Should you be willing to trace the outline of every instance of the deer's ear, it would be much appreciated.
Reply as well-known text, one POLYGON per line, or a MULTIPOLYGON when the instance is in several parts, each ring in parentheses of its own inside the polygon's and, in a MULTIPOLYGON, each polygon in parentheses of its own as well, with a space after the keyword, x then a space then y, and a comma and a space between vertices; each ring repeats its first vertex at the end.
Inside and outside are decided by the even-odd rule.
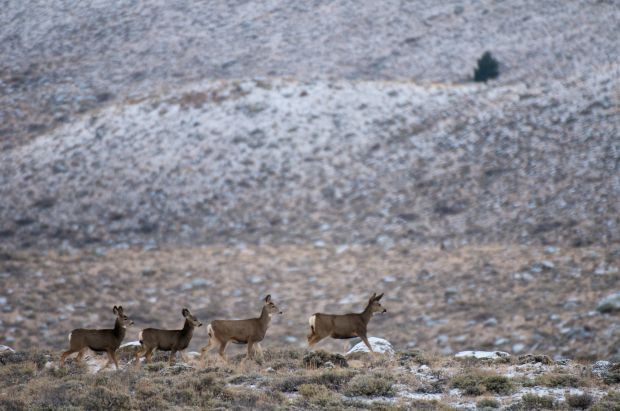
POLYGON ((188 309, 187 308, 183 308, 182 313, 183 317, 187 317, 189 314, 190 313, 188 309))
POLYGON ((118 312, 121 313, 124 311, 122 306, 119 305, 117 308, 118 312))
POLYGON ((384 293, 382 293, 374 298, 376 299, 374 300, 378 301, 383 297, 384 293))
POLYGON ((271 296, 270 294, 266 296, 265 301, 266 303, 267 301, 267 303, 271 301, 271 296))
POLYGON ((371 302, 372 301, 375 299, 376 295, 376 293, 373 293, 373 294, 370 298, 371 302))
POLYGON ((115 305, 113 308, 113 313, 116 314, 118 313, 118 309, 115 305))

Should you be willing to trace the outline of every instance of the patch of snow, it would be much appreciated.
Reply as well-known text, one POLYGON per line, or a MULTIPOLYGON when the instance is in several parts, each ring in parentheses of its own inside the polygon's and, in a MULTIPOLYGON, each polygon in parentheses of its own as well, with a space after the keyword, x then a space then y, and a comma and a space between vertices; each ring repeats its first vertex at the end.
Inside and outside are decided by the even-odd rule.
POLYGON ((509 358, 510 354, 506 352, 498 351, 463 351, 455 354, 455 358, 466 358, 487 359, 494 359, 509 358))

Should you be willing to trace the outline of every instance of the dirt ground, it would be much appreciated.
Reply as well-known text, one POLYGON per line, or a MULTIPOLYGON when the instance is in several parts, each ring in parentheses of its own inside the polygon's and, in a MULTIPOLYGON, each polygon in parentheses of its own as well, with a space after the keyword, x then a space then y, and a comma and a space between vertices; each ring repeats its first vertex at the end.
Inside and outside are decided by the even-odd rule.
MULTIPOLYGON (((217 318, 246 318, 259 315, 262 299, 269 292, 285 314, 274 317, 263 347, 305 347, 308 329, 307 318, 315 312, 339 313, 362 310, 369 295, 375 292, 385 292, 384 303, 389 312, 374 318, 369 325, 369 335, 387 338, 399 349, 415 348, 446 354, 466 349, 495 349, 516 353, 535 352, 557 357, 597 359, 618 355, 620 332, 616 314, 602 314, 596 311, 597 302, 620 286, 620 252, 604 248, 571 248, 507 246, 497 244, 445 250, 434 248, 405 249, 356 246, 218 246, 149 250, 136 249, 83 251, 70 253, 3 253, 0 268, 5 298, 1 300, 0 325, 3 343, 17 349, 59 349, 65 346, 67 334, 75 327, 104 328, 113 324, 112 306, 120 304, 135 322, 135 328, 128 331, 125 341, 137 339, 140 328, 154 326, 168 328, 181 327, 181 308, 188 307, 205 323, 217 318)), ((200 348, 207 340, 206 327, 196 331, 190 350, 200 348)), ((342 342, 325 340, 318 348, 342 350, 342 342)))

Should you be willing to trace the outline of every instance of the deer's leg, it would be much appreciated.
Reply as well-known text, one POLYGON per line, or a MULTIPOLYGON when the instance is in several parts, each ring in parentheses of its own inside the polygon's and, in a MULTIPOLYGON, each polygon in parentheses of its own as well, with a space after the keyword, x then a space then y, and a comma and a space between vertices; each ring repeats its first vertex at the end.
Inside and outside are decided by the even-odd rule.
POLYGON ((146 363, 150 363, 151 362, 152 354, 154 350, 154 348, 153 347, 149 347, 146 351, 145 356, 145 361, 146 363))
POLYGON ((169 358, 169 365, 173 365, 175 358, 176 354, 176 350, 172 349, 169 358))
POLYGON ((182 351, 178 352, 180 353, 182 360, 184 363, 188 363, 188 358, 184 352, 182 351))
POLYGON ((144 355, 146 351, 146 349, 144 346, 140 346, 142 347, 136 351, 134 358, 137 367, 140 363, 140 357, 144 355))
POLYGON ((228 342, 227 341, 225 342, 220 342, 220 346, 218 352, 219 350, 219 354, 222 359, 227 362, 227 360, 225 356, 225 349, 228 342))
POLYGON ((312 334, 308 336, 308 343, 309 347, 312 347, 324 338, 317 334, 312 334))
POLYGON ((364 334, 365 335, 360 335, 360 337, 368 348, 369 348, 370 352, 374 355, 375 353, 371 345, 368 340, 366 335, 364 334))
POLYGON ((86 349, 86 347, 80 350, 79 350, 78 354, 76 358, 76 362, 78 365, 81 361, 85 353, 86 349))
POLYGON ((80 350, 72 349, 70 349, 62 353, 60 360, 60 366, 63 367, 65 362, 66 357, 80 350))
POLYGON ((111 364, 113 360, 111 351, 107 350, 109 351, 106 351, 107 357, 108 355, 108 360, 103 368, 102 367, 99 371, 107 369, 107 367, 111 364))
POLYGON ((249 338, 247 344, 248 344, 247 351, 247 357, 245 358, 249 358, 252 359, 254 355, 254 351, 253 349, 254 343, 251 338, 249 338))
POLYGON ((117 371, 119 369, 118 362, 117 360, 115 351, 111 351, 110 354, 111 357, 115 365, 117 371))
POLYGON ((262 348, 260 344, 261 343, 256 343, 255 346, 255 352, 257 352, 262 359, 264 357, 262 348))

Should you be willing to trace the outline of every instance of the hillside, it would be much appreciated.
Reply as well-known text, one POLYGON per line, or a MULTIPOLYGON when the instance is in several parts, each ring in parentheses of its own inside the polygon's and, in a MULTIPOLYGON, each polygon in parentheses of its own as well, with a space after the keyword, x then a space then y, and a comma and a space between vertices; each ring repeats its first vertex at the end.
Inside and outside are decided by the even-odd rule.
POLYGON ((348 243, 457 244, 486 242, 581 245, 618 243, 620 113, 617 38, 620 10, 616 2, 462 1, 438 5, 434 2, 316 2, 291 6, 275 2, 209 2, 204 4, 126 1, 113 8, 74 2, 33 8, 28 2, 10 2, 1 15, 0 117, 3 150, 0 156, 0 244, 6 247, 45 247, 158 243, 211 244, 237 240, 266 243, 311 242, 348 243), (501 77, 486 85, 469 84, 477 58, 488 48, 500 59, 501 77))

